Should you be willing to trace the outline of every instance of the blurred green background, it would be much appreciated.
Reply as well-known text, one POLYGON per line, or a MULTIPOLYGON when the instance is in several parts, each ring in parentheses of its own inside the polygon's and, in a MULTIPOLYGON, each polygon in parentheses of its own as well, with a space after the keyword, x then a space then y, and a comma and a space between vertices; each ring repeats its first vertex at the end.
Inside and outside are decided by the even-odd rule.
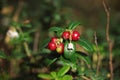
MULTIPOLYGON (((0 58, 0 74, 1 80, 40 80, 37 78, 37 74, 41 72, 46 72, 49 70, 48 69, 52 70, 52 68, 48 68, 43 65, 45 64, 40 55, 38 58, 34 63, 31 63, 28 57, 26 57, 26 53, 22 45, 23 42, 26 41, 29 48, 29 51, 34 55, 39 55, 42 51, 44 54, 44 50, 41 50, 43 42, 48 38, 53 36, 53 34, 48 32, 48 29, 53 26, 59 26, 66 27, 67 24, 71 21, 79 21, 81 24, 79 28, 76 28, 81 34, 83 36, 92 43, 94 44, 94 34, 96 31, 98 43, 102 59, 101 60, 101 68, 105 69, 109 71, 108 67, 109 65, 109 58, 108 45, 106 39, 106 33, 105 35, 106 29, 106 15, 102 2, 102 0, 0 0, 0 53, 4 55, 5 56, 9 56, 9 58, 8 59, 4 59, 0 58), (5 43, 6 34, 11 24, 14 25, 16 24, 17 26, 23 24, 25 24, 19 27, 22 29, 22 35, 25 35, 19 40, 13 41, 12 45, 7 43, 5 43), (18 14, 17 19, 18 17, 17 23, 13 24, 14 20, 13 21, 13 17, 15 17, 16 12, 19 8, 20 7, 21 8, 20 12, 18 11, 19 16, 18 14)), ((110 8, 110 38, 114 41, 113 52, 112 50, 113 56, 114 76, 115 80, 119 80, 120 72, 120 61, 119 63, 120 57, 119 59, 120 53, 120 23, 120 4, 119 6, 120 1, 118 0, 105 0, 107 4, 110 8)))

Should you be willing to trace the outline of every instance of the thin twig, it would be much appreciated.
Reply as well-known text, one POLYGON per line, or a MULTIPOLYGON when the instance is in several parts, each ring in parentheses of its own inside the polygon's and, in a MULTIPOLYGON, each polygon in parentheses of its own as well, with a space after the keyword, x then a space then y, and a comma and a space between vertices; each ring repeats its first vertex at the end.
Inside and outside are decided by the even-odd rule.
POLYGON ((98 45, 96 33, 95 31, 94 35, 95 39, 95 43, 97 50, 97 70, 96 74, 98 75, 99 74, 100 64, 100 51, 98 45))
POLYGON ((107 18, 106 31, 106 39, 109 43, 110 40, 109 33, 110 19, 110 11, 109 13, 110 9, 110 8, 106 6, 106 4, 104 0, 103 0, 103 4, 106 14, 107 18))
POLYGON ((106 6, 106 4, 104 0, 103 1, 103 6, 105 10, 107 17, 106 31, 106 39, 108 44, 109 52, 109 61, 110 75, 110 80, 113 80, 113 65, 112 60, 113 56, 112 58, 112 52, 113 42, 114 41, 110 40, 109 34, 110 22, 110 8, 106 6))
POLYGON ((89 78, 85 76, 81 76, 81 78, 83 78, 85 80, 92 80, 90 79, 89 78))
POLYGON ((18 22, 20 13, 22 10, 24 3, 23 1, 20 1, 18 5, 18 7, 13 17, 13 21, 18 22))
MULTIPOLYGON (((14 16, 13 17, 13 21, 18 22, 20 13, 22 10, 24 3, 23 1, 20 1, 18 7, 18 8, 14 16)), ((23 45, 26 53, 28 57, 31 57, 31 52, 30 54, 29 48, 27 42, 24 42, 23 45)), ((15 28, 21 33, 23 33, 22 29, 18 27, 19 28, 15 28)))
MULTIPOLYGON (((13 57, 10 61, 10 76, 12 77, 16 77, 18 74, 18 72, 19 68, 18 70, 19 66, 19 60, 15 60, 13 57)), ((23 7, 23 2, 20 1, 14 15, 12 19, 14 22, 18 22, 20 13, 23 7)), ((15 30, 16 30, 16 28, 12 26, 11 27, 10 25, 9 30, 12 28, 15 30)), ((6 37, 7 39, 7 36, 6 37)))
POLYGON ((33 52, 36 53, 38 51, 38 47, 40 35, 40 29, 38 29, 35 34, 34 43, 33 48, 33 52))

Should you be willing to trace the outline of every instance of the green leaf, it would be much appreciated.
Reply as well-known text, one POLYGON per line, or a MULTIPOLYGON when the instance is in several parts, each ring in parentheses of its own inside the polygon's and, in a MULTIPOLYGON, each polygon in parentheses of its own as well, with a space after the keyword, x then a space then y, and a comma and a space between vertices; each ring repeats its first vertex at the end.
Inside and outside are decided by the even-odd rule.
POLYGON ((71 65, 70 65, 72 69, 71 70, 72 72, 76 72, 77 68, 77 64, 75 63, 71 63, 71 65))
POLYGON ((80 52, 77 51, 76 54, 77 57, 81 59, 88 64, 92 64, 91 63, 90 57, 81 55, 80 52))
POLYGON ((21 25, 27 28, 31 28, 33 26, 30 24, 25 24, 21 25))
POLYGON ((93 52, 94 50, 93 45, 86 40, 81 37, 77 42, 80 46, 82 46, 85 50, 89 52, 93 52))
POLYGON ((58 27, 52 27, 48 30, 52 32, 63 31, 65 29, 58 27))
POLYGON ((22 52, 21 51, 22 46, 18 45, 16 47, 12 52, 11 57, 13 58, 20 59, 26 57, 26 55, 22 52))
POLYGON ((49 30, 49 31, 54 32, 56 32, 57 37, 60 37, 62 33, 65 29, 58 27, 51 27, 49 30))
POLYGON ((72 80, 72 76, 69 75, 65 75, 63 78, 63 80, 72 80))
POLYGON ((50 38, 48 38, 44 40, 41 44, 41 49, 43 49, 47 46, 49 41, 50 41, 50 38))
POLYGON ((13 27, 21 27, 22 24, 18 23, 19 22, 12 21, 11 24, 13 27))
POLYGON ((54 80, 65 80, 61 77, 58 78, 54 80))
POLYGON ((58 37, 62 37, 61 36, 64 30, 60 30, 56 32, 56 34, 58 37))
POLYGON ((79 24, 80 26, 80 22, 72 22, 68 24, 68 29, 74 30, 72 29, 75 29, 79 24))
POLYGON ((53 71, 53 72, 50 73, 52 77, 56 78, 57 77, 57 73, 53 71))
POLYGON ((52 59, 54 60, 49 61, 48 67, 49 66, 57 60, 57 58, 52 59))
POLYGON ((63 76, 69 71, 70 67, 69 65, 65 65, 64 67, 59 70, 57 75, 62 77, 63 76))
POLYGON ((68 65, 73 69, 71 69, 74 73, 77 69, 77 67, 76 62, 71 61, 66 59, 61 56, 60 59, 60 63, 63 65, 68 65))
POLYGON ((49 74, 39 74, 38 77, 44 79, 55 79, 49 74))
POLYGON ((75 46, 76 45, 72 42, 71 42, 73 45, 73 49, 72 47, 69 51, 68 46, 70 43, 66 41, 64 45, 64 57, 67 59, 71 60, 71 61, 75 60, 75 54, 74 54, 76 49, 75 46), (74 60, 72 60, 72 59, 73 59, 74 60))
POLYGON ((7 57, 4 52, 0 51, 0 58, 6 59, 5 58, 7 57))

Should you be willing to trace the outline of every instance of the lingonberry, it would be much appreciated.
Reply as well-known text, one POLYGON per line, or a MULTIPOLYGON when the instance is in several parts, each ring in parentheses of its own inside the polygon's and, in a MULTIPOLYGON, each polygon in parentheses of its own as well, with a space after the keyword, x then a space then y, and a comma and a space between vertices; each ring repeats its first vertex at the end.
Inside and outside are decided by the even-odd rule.
POLYGON ((61 44, 57 45, 56 51, 60 54, 62 54, 64 50, 64 44, 63 43, 59 43, 61 44))
POLYGON ((80 36, 80 33, 77 31, 73 31, 72 34, 72 40, 76 41, 79 40, 80 36))
POLYGON ((51 43, 52 42, 56 43, 57 39, 56 37, 52 37, 51 39, 51 43))
POLYGON ((51 49, 49 50, 54 51, 56 48, 56 44, 53 42, 49 42, 48 45, 48 49, 51 49))
POLYGON ((64 31, 62 34, 62 38, 67 39, 69 39, 70 35, 70 32, 68 31, 64 31))

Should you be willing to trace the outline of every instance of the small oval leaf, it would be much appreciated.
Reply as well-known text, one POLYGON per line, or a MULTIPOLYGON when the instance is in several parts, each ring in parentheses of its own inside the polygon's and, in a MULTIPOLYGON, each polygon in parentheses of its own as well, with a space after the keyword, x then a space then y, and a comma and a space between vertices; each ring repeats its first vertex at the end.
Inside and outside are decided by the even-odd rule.
POLYGON ((51 27, 49 30, 49 31, 54 32, 61 31, 65 29, 58 27, 51 27))
POLYGON ((68 29, 74 30, 72 29, 75 29, 79 24, 80 26, 80 22, 72 22, 68 24, 68 29))
POLYGON ((69 71, 70 67, 69 65, 65 65, 64 67, 59 70, 57 75, 60 77, 64 76, 64 75, 69 71))
POLYGON ((81 37, 77 42, 77 43, 87 51, 89 52, 93 52, 94 50, 94 49, 91 43, 90 43, 86 40, 81 37))
POLYGON ((57 60, 57 58, 55 58, 49 62, 48 66, 49 66, 57 60))
POLYGON ((49 74, 39 74, 38 77, 44 79, 55 79, 49 74))
POLYGON ((5 58, 7 57, 4 52, 0 51, 0 58, 6 59, 5 58))
POLYGON ((82 60, 86 63, 88 64, 92 64, 91 63, 90 57, 89 57, 86 55, 81 54, 81 52, 77 51, 76 52, 76 56, 82 60))
POLYGON ((72 76, 69 75, 65 75, 63 78, 63 80, 72 80, 72 76))
POLYGON ((39 49, 44 49, 46 46, 47 48, 48 42, 52 39, 48 38, 44 40, 41 44, 41 48, 39 49))
POLYGON ((57 76, 56 72, 53 71, 50 73, 52 77, 56 78, 57 76))

